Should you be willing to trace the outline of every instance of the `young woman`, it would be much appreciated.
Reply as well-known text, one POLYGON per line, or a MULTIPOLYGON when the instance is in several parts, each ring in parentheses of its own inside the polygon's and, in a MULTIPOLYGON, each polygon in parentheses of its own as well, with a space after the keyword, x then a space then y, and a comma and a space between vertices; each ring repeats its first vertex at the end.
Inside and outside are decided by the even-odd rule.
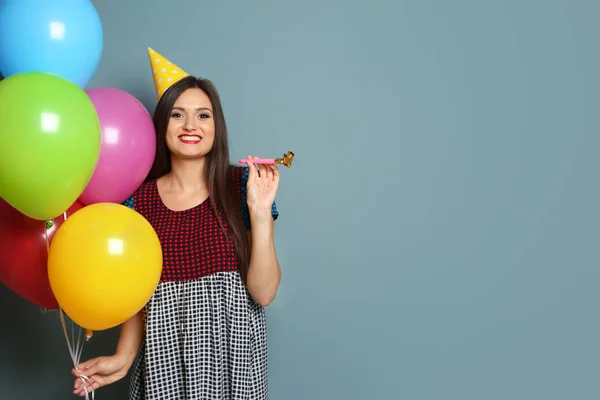
MULTIPOLYGON (((274 221, 278 215, 275 200, 280 174, 275 166, 254 165, 249 155, 247 168, 230 166, 226 125, 218 93, 208 80, 186 76, 177 80, 162 92, 156 79, 159 101, 154 116, 157 138, 157 154, 148 179, 125 204, 135 209, 149 221, 159 236, 163 250, 163 271, 160 284, 144 310, 123 324, 115 355, 88 360, 72 371, 75 376, 86 375, 88 392, 123 378, 131 371, 130 400, 235 399, 268 400, 267 373, 267 334, 264 308, 275 298, 281 274, 274 243, 274 221)), ((83 381, 75 378, 74 394, 84 395, 83 381)))

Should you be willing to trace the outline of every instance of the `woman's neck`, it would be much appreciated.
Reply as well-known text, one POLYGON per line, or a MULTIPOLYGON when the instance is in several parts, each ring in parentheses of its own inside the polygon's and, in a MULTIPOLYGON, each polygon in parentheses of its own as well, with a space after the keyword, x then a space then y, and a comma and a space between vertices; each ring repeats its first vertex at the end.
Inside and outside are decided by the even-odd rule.
POLYGON ((171 170, 165 177, 167 181, 166 183, 169 191, 185 193, 192 193, 206 190, 208 185, 206 181, 204 172, 205 164, 205 157, 197 159, 181 159, 171 158, 171 170))

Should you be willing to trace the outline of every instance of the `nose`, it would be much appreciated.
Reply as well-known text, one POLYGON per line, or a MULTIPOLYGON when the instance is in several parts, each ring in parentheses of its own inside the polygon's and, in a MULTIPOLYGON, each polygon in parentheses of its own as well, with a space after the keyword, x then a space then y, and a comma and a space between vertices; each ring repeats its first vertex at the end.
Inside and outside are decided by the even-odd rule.
POLYGON ((189 132, 197 130, 196 129, 196 121, 193 119, 187 119, 184 125, 184 130, 185 130, 189 132))

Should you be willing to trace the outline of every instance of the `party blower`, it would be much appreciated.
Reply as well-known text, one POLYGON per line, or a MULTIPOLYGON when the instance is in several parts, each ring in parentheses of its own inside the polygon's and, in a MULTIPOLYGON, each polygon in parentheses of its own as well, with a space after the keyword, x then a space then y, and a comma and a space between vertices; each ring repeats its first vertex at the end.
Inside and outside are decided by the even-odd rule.
MULTIPOLYGON (((290 168, 295 155, 290 151, 286 152, 281 158, 266 158, 254 159, 250 160, 253 164, 274 165, 283 165, 288 168, 290 168)), ((239 160, 239 164, 247 164, 248 159, 243 159, 239 160)))

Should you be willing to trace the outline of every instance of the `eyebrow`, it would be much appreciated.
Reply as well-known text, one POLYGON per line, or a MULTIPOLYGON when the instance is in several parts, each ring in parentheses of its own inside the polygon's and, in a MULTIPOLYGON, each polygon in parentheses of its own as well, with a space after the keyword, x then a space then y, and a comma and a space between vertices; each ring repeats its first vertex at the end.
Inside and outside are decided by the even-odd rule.
MULTIPOLYGON (((203 110, 212 112, 213 111, 209 108, 205 107, 198 107, 200 108, 196 108, 195 111, 201 111, 203 110)), ((181 107, 173 107, 173 110, 185 111, 185 109, 181 107)))

